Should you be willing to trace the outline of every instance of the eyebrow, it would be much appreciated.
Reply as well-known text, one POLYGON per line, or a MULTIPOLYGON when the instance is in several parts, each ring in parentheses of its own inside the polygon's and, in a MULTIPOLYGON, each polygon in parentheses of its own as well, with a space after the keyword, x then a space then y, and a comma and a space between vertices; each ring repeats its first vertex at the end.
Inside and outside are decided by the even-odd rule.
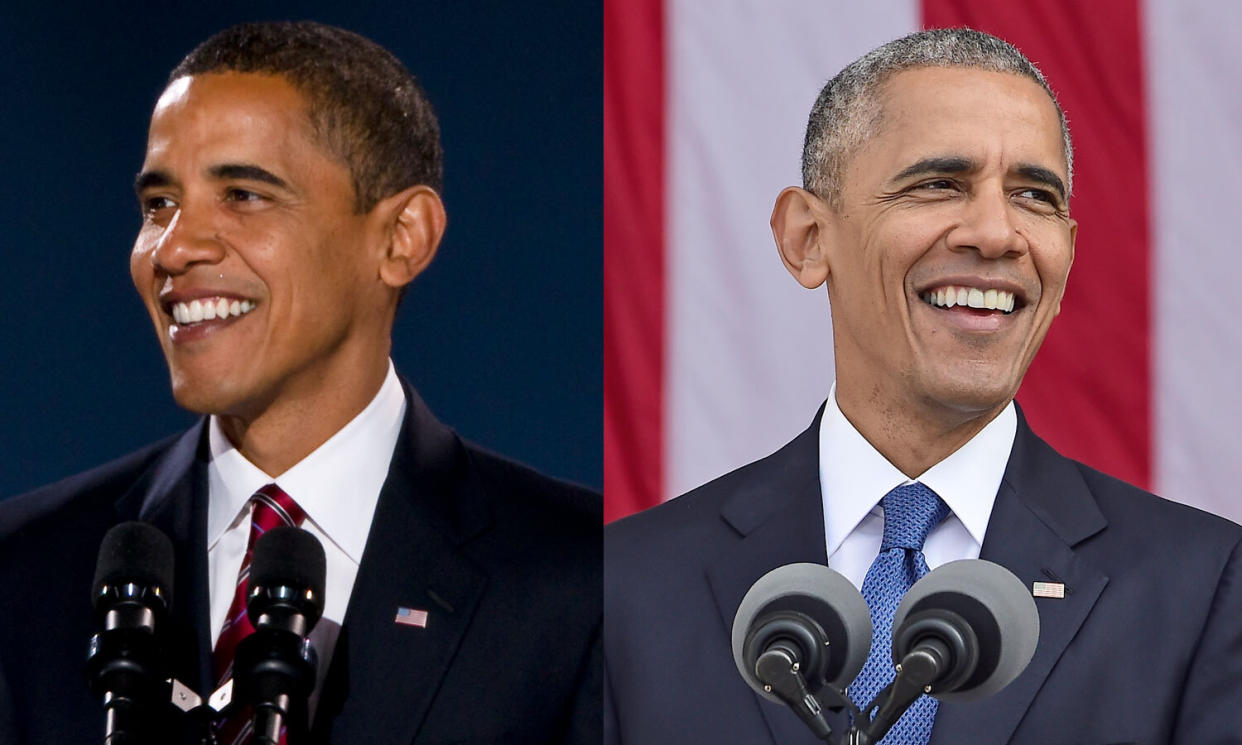
POLYGON ((1063 180, 1054 172, 1044 167, 1032 164, 1019 164, 1016 169, 1017 173, 1023 177, 1044 185, 1056 191, 1062 201, 1066 201, 1066 191, 1063 180))
POLYGON ((247 180, 265 183, 288 190, 289 186, 283 179, 261 167, 249 164, 222 164, 210 167, 207 172, 214 178, 225 180, 247 180))
POLYGON ((909 166, 896 175, 892 180, 898 181, 913 177, 937 173, 944 174, 955 174, 967 172, 975 168, 976 164, 971 159, 955 156, 933 157, 925 158, 909 166))
MULTIPOLYGON (((265 183, 284 189, 291 190, 287 182, 264 168, 251 164, 226 163, 210 167, 207 172, 213 178, 219 180, 247 180, 265 183)), ((135 178, 134 187, 136 192, 141 193, 144 189, 167 186, 173 182, 171 175, 164 170, 141 171, 135 178)))
MULTIPOLYGON (((925 158, 909 166, 896 175, 892 180, 899 181, 914 177, 932 174, 959 174, 971 171, 977 166, 971 159, 957 156, 925 158)), ((1034 181, 1055 191, 1062 201, 1066 201, 1066 191, 1063 180, 1053 171, 1045 167, 1028 163, 1021 163, 1016 166, 1015 172, 1024 178, 1034 181)))
POLYGON ((152 171, 142 171, 135 176, 134 183, 134 188, 135 192, 140 194, 144 190, 149 188, 166 186, 173 181, 167 172, 159 170, 152 171))

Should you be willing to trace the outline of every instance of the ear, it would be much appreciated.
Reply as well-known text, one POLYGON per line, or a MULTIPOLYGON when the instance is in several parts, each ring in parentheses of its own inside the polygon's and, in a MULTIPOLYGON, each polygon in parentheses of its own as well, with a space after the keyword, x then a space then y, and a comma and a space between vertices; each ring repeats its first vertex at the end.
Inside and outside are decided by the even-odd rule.
MULTIPOLYGON (((1078 225, 1077 221, 1071 218, 1069 221, 1069 237, 1070 265, 1067 269, 1067 285, 1068 283, 1068 275, 1073 263, 1075 255, 1076 239, 1078 229, 1078 225)), ((1061 310, 1061 303, 1059 300, 1054 312, 1054 317, 1060 314, 1061 310)))
POLYGON ((812 193, 797 187, 787 187, 778 196, 771 217, 772 232, 784 265, 793 277, 806 288, 813 289, 823 284, 829 275, 829 269, 821 241, 825 238, 819 220, 819 213, 822 208, 822 201, 812 193))
POLYGON ((429 265, 435 254, 446 227, 446 215, 441 199, 435 190, 427 186, 419 185, 404 190, 385 199, 377 206, 387 218, 388 232, 387 248, 379 264, 379 277, 386 284, 395 289, 405 287, 429 265))

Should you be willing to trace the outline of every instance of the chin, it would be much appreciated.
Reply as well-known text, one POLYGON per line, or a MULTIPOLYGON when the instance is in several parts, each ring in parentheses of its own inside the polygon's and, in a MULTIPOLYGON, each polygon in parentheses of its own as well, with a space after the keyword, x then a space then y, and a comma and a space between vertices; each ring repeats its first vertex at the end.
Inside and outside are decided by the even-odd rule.
POLYGON ((218 379, 208 383, 195 377, 173 372, 172 378, 172 392, 174 399, 179 406, 193 413, 221 415, 229 413, 238 407, 237 403, 238 395, 231 387, 221 385, 218 379))
POLYGON ((193 387, 179 386, 174 383, 172 392, 175 401, 182 408, 197 414, 212 414, 219 413, 220 407, 213 396, 193 387))
POLYGON ((973 370, 929 385, 924 390, 924 398, 935 408, 954 413, 964 420, 995 412, 1004 407, 1016 394, 1018 386, 1013 382, 996 377, 994 373, 985 376, 983 371, 973 370))

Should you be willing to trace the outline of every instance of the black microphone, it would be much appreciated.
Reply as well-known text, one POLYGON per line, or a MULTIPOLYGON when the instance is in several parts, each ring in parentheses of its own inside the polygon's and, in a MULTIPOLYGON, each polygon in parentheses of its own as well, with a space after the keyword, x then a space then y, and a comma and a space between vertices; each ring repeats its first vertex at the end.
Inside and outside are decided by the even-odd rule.
POLYGON ((158 717, 166 674, 163 663, 162 630, 171 602, 174 554, 171 541, 159 530, 143 522, 125 522, 112 527, 101 542, 92 591, 97 631, 91 638, 87 657, 86 674, 92 692, 101 697, 105 711, 105 745, 124 745, 154 741, 153 723, 158 717))
POLYGON ((926 693, 942 701, 971 701, 990 696, 1005 687, 1025 669, 1038 645, 1039 617, 1033 597, 1020 580, 1002 566, 983 560, 962 560, 945 563, 914 584, 899 604, 894 616, 892 654, 898 670, 896 681, 876 698, 881 704, 865 733, 877 743, 919 695, 926 693))
POLYGON ((860 593, 845 577, 823 565, 808 563, 784 565, 765 574, 746 592, 732 625, 732 651, 738 669, 744 680, 764 698, 788 705, 822 740, 832 735, 816 693, 830 693, 833 704, 848 705, 841 690, 859 673, 868 656, 872 631, 869 611, 860 593))
POLYGON ((278 745, 282 728, 287 728, 289 745, 305 742, 307 726, 307 701, 316 681, 317 658, 307 636, 322 614, 326 566, 323 548, 313 535, 296 527, 280 526, 267 531, 256 543, 250 570, 247 600, 247 612, 255 631, 237 645, 234 664, 235 698, 253 707, 254 745, 278 745))

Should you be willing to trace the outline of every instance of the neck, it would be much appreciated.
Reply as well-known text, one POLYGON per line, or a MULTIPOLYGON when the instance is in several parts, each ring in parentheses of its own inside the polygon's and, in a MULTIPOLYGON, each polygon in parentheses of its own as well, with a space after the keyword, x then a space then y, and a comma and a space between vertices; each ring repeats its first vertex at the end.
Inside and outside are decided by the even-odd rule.
POLYGON ((846 418, 872 446, 908 478, 915 479, 965 445, 1001 412, 1009 401, 985 410, 962 410, 939 406, 900 401, 878 395, 876 391, 852 390, 839 382, 836 392, 837 404, 846 418))
POLYGON ((308 456, 356 417, 374 398, 382 386, 388 371, 387 352, 380 361, 359 368, 348 382, 333 376, 325 380, 311 381, 310 391, 300 396, 286 390, 279 400, 271 402, 259 412, 241 415, 223 414, 218 417, 223 432, 243 456, 269 476, 275 478, 308 456))

